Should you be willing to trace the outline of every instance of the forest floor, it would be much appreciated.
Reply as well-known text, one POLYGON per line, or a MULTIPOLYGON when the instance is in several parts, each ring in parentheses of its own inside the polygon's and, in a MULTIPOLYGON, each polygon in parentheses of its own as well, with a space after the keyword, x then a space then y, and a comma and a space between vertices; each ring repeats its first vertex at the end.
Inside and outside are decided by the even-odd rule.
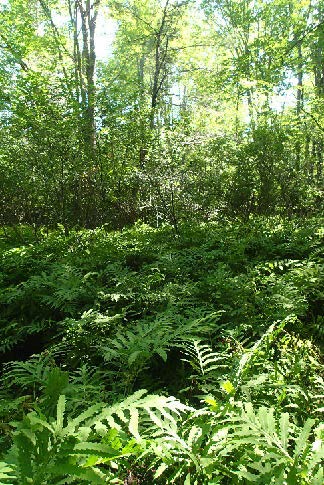
POLYGON ((324 428, 322 419, 324 387, 322 358, 324 327, 323 219, 291 219, 274 218, 256 218, 246 223, 230 222, 180 225, 178 234, 167 224, 157 229, 141 223, 121 231, 108 232, 104 229, 73 231, 66 237, 63 230, 40 231, 36 242, 33 232, 26 227, 7 228, 0 238, 0 359, 2 363, 0 397, 0 484, 123 483, 228 484, 232 483, 323 484, 324 428))

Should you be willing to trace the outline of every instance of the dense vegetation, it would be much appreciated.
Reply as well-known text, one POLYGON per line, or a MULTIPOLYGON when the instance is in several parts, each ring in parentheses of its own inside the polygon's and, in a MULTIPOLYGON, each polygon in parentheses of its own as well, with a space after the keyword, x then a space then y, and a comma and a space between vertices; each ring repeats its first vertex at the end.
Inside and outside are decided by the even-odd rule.
POLYGON ((0 5, 0 114, 2 127, 0 135, 0 213, 3 224, 25 223, 52 226, 58 222, 67 227, 93 227, 106 223, 112 228, 120 228, 139 219, 151 224, 167 221, 175 226, 184 219, 208 220, 218 214, 248 218, 250 214, 311 214, 323 208, 324 84, 324 4, 322 0, 206 0, 202 1, 146 0, 1 0, 0 5), (107 38, 115 33, 114 41, 110 46, 107 38))
POLYGON ((323 365, 324 281, 323 251, 324 43, 324 0, 0 0, 0 485, 124 484, 227 485, 233 484, 320 485, 324 483, 323 365))
POLYGON ((230 483, 321 484, 323 480, 323 426, 321 421, 324 385, 318 345, 323 335, 323 230, 318 219, 299 221, 253 219, 244 225, 230 222, 182 225, 177 235, 171 225, 156 229, 143 224, 118 232, 108 232, 104 229, 74 231, 65 237, 63 229, 43 236, 35 244, 25 229, 18 234, 26 243, 17 245, 17 231, 6 235, 2 256, 1 291, 2 358, 6 363, 2 377, 1 408, 2 433, 1 448, 6 465, 1 467, 3 483, 121 483, 131 473, 143 483, 230 483))

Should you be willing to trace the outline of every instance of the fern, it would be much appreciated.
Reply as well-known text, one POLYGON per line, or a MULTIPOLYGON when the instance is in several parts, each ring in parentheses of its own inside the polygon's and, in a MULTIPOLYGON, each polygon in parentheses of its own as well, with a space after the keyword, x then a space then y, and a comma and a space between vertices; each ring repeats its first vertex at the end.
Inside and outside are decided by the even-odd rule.
POLYGON ((252 348, 244 351, 239 362, 234 368, 232 378, 236 391, 236 397, 257 403, 261 405, 274 405, 279 410, 285 410, 295 414, 298 419, 305 420, 310 414, 320 412, 321 402, 323 398, 324 386, 322 375, 323 369, 317 349, 310 341, 302 340, 297 337, 286 332, 284 327, 297 319, 289 318, 279 324, 272 325, 260 340, 255 343, 252 348))
POLYGON ((114 338, 107 339, 105 346, 100 348, 106 361, 110 362, 116 365, 125 376, 125 380, 128 384, 127 390, 132 389, 132 384, 136 376, 144 369, 147 364, 154 356, 158 356, 164 361, 166 361, 169 350, 176 347, 181 348, 199 334, 203 334, 209 332, 214 327, 220 316, 220 312, 215 312, 204 317, 187 321, 179 316, 166 314, 152 322, 139 322, 134 330, 122 329, 118 332, 114 338))
POLYGON ((228 351, 216 352, 207 344, 199 340, 188 341, 184 347, 183 352, 186 356, 185 361, 189 362, 192 367, 198 374, 190 377, 205 385, 201 388, 207 393, 216 386, 220 381, 224 382, 227 380, 234 383, 233 389, 239 389, 244 379, 244 375, 248 373, 251 364, 262 347, 268 344, 269 339, 273 339, 282 329, 285 323, 284 321, 277 330, 278 324, 271 325, 267 331, 251 348, 246 350, 241 347, 235 358, 228 351))
POLYGON ((40 354, 38 355, 34 355, 29 359, 25 361, 16 361, 6 364, 4 369, 5 371, 4 382, 7 387, 16 386, 24 390, 36 387, 34 386, 40 387, 46 385, 49 373, 54 364, 49 354, 40 354))
POLYGON ((220 382, 225 380, 225 376, 229 375, 231 368, 230 355, 225 352, 216 352, 207 344, 202 342, 201 340, 193 339, 193 340, 185 342, 181 349, 185 357, 183 361, 188 362, 195 372, 195 374, 190 375, 191 387, 195 384, 199 390, 206 394, 214 393, 220 382))
POLYGON ((115 477, 109 466, 110 462, 139 452, 141 442, 145 439, 147 426, 147 422, 161 433, 176 432, 178 417, 191 409, 174 398, 161 396, 147 395, 145 390, 141 390, 120 403, 107 408, 101 404, 94 405, 73 419, 68 419, 66 423, 65 414, 66 401, 64 396, 60 396, 57 405, 56 420, 47 420, 42 414, 35 412, 29 413, 21 423, 16 424, 16 430, 14 434, 14 444, 9 453, 7 459, 8 463, 15 466, 18 479, 18 483, 26 483, 32 479, 35 485, 40 485, 44 483, 64 483, 65 478, 93 483, 111 483, 115 477), (109 469, 99 466, 103 463, 107 463, 109 469), (116 440, 116 432, 121 440, 116 440))
POLYGON ((321 462, 324 458, 324 447, 321 440, 311 443, 310 438, 316 421, 310 419, 306 421, 303 428, 299 429, 290 422, 288 413, 283 413, 276 419, 274 409, 262 407, 255 411, 250 403, 246 403, 243 407, 240 415, 234 420, 230 426, 231 437, 220 453, 229 454, 236 450, 243 451, 239 463, 240 468, 235 474, 251 481, 261 483, 270 483, 270 478, 276 476, 276 483, 286 483, 290 485, 301 483, 304 478, 312 481, 305 483, 316 483, 312 480, 319 476, 321 462))
POLYGON ((11 466, 6 463, 2 462, 0 462, 0 485, 12 485, 16 478, 15 473, 14 467, 11 466))
POLYGON ((24 362, 17 361, 9 363, 5 366, 5 372, 2 381, 7 388, 16 387, 20 390, 27 392, 32 392, 34 399, 42 394, 42 400, 46 401, 47 411, 51 411, 55 405, 60 394, 65 391, 69 383, 69 376, 67 372, 63 371, 57 367, 50 354, 45 354, 33 355, 30 359, 24 362))
POLYGON ((0 320, 1 335, 2 339, 0 345, 0 354, 8 352, 12 350, 16 345, 20 344, 30 335, 36 336, 43 331, 44 331, 50 327, 50 322, 46 321, 31 321, 28 325, 24 325, 17 319, 9 322, 0 320))
POLYGON ((205 410, 197 411, 174 432, 170 431, 168 435, 156 435, 155 440, 151 440, 142 456, 149 456, 152 465, 156 470, 155 475, 156 483, 170 484, 177 483, 197 483, 207 485, 211 483, 241 483, 303 485, 321 485, 323 477, 324 444, 321 435, 321 427, 316 428, 314 420, 308 419, 302 428, 297 427, 291 420, 288 413, 282 413, 277 417, 273 408, 260 407, 256 411, 250 403, 242 404, 238 403, 216 411, 205 410))
POLYGON ((95 402, 104 402, 106 399, 108 394, 106 387, 107 374, 103 371, 85 364, 84 364, 79 368, 69 373, 70 381, 69 386, 65 391, 68 396, 68 401, 70 410, 72 409, 74 413, 95 402))

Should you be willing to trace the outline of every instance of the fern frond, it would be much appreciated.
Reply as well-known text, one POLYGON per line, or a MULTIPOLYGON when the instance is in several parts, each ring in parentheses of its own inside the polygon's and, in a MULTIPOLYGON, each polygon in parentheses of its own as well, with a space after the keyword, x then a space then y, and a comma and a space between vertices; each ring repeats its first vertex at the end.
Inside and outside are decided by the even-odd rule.
POLYGON ((48 483, 63 483, 64 474, 89 483, 109 483, 110 471, 100 468, 99 463, 109 463, 114 459, 131 455, 136 451, 136 442, 142 442, 155 430, 159 436, 177 435, 177 422, 180 416, 192 409, 172 397, 153 395, 148 395, 145 390, 140 390, 120 403, 109 407, 99 404, 91 407, 72 420, 68 418, 65 426, 65 412, 66 400, 64 396, 60 396, 57 405, 56 421, 54 421, 34 412, 28 414, 22 422, 17 424, 17 429, 14 434, 14 444, 9 454, 16 465, 20 483, 24 483, 32 478, 35 484, 48 483), (117 441, 115 432, 120 437, 117 441))
POLYGON ((204 344, 201 340, 193 340, 185 343, 183 350, 183 353, 187 355, 190 359, 183 359, 189 362, 193 369, 197 371, 202 375, 210 374, 213 371, 223 369, 229 366, 225 363, 227 359, 225 354, 221 353, 215 352, 213 350, 208 344, 204 344))
POLYGON ((262 346, 268 343, 270 339, 274 339, 276 334, 280 332, 284 327, 286 323, 285 320, 279 324, 279 327, 277 323, 272 324, 262 336, 262 337, 253 344, 252 348, 242 354, 235 373, 236 377, 235 376, 236 387, 238 387, 241 383, 244 373, 248 370, 250 363, 253 359, 262 346))
POLYGON ((183 404, 173 397, 160 396, 154 395, 146 395, 146 390, 140 390, 127 398, 121 403, 116 404, 108 408, 104 408, 98 416, 87 422, 87 426, 91 426, 106 422, 112 428, 121 429, 125 423, 128 423, 128 431, 136 438, 140 437, 138 428, 139 418, 139 412, 147 416, 160 430, 164 430, 172 428, 176 425, 176 417, 185 412, 192 410, 191 408, 183 404))
POLYGON ((220 312, 214 312, 202 318, 186 320, 179 315, 167 312, 154 321, 149 321, 137 322, 136 329, 122 329, 118 331, 115 337, 106 340, 106 345, 100 348, 100 352, 102 353, 105 360, 111 362, 124 372, 128 379, 134 378, 146 365, 154 356, 160 356, 164 362, 167 360, 167 355, 171 348, 181 348, 185 347, 187 342, 198 338, 197 336, 205 333, 215 326, 215 322, 220 318, 220 312))
POLYGON ((45 385, 50 371, 53 367, 53 362, 51 356, 48 354, 37 354, 39 355, 34 355, 29 359, 25 361, 17 361, 11 362, 5 365, 4 380, 7 386, 17 385, 19 387, 23 389, 31 388, 36 385, 41 387, 45 385))
POLYGON ((232 424, 228 428, 230 433, 228 443, 220 450, 221 454, 230 454, 235 450, 241 450, 243 454, 240 459, 242 463, 249 464, 260 473, 268 473, 270 467, 274 476, 284 469, 287 476, 287 483, 291 485, 298 482, 303 473, 305 465, 310 476, 318 473, 318 466, 323 457, 323 442, 312 442, 312 436, 315 420, 308 419, 301 430, 291 423, 288 413, 282 413, 277 420, 274 408, 262 407, 255 411, 251 403, 246 403, 242 408, 241 415, 231 420, 232 424), (264 469, 258 468, 256 464, 258 460, 258 453, 262 453, 264 469))
POLYGON ((14 467, 4 462, 0 462, 0 485, 11 485, 16 482, 15 470, 14 467))

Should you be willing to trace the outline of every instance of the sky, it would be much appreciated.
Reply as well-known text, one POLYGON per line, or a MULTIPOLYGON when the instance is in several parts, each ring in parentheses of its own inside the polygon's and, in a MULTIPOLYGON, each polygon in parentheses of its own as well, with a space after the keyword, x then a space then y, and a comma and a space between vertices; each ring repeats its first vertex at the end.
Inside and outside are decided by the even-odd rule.
POLYGON ((108 8, 102 15, 98 16, 96 31, 96 54, 98 60, 104 60, 111 56, 112 52, 112 44, 114 40, 117 30, 117 22, 108 16, 108 8))

